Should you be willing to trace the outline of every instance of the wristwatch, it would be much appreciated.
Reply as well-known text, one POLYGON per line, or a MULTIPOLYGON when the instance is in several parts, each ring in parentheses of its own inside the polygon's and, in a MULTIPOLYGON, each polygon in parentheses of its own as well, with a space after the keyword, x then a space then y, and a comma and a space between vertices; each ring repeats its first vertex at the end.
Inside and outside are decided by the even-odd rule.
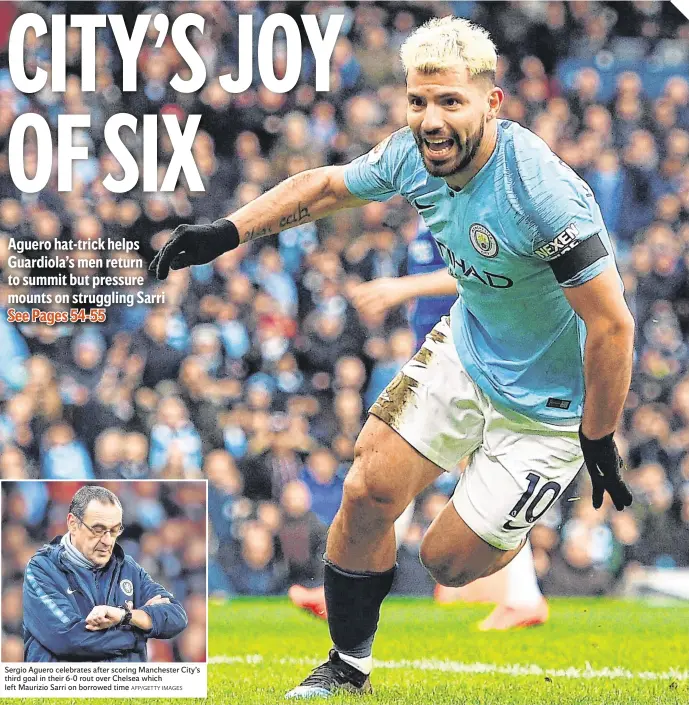
POLYGON ((128 626, 132 619, 133 613, 132 609, 130 605, 125 603, 125 604, 118 606, 118 608, 124 610, 124 614, 119 623, 118 626, 128 626))

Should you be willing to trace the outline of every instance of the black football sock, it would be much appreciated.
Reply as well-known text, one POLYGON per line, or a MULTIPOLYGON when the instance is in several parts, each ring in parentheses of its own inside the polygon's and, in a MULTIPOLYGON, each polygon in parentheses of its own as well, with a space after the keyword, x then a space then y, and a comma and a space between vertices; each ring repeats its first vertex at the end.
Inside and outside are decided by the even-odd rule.
POLYGON ((365 658, 371 655, 373 641, 379 618, 381 604, 391 589, 396 567, 384 572, 352 572, 341 569, 325 558, 324 584, 329 628, 334 647, 338 652, 358 658, 365 658))

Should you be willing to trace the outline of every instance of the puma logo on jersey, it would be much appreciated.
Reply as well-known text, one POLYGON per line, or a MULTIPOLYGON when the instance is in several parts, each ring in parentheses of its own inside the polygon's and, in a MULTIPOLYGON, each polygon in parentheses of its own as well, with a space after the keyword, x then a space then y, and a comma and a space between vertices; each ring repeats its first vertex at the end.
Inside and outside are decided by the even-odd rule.
POLYGON ((551 259, 555 256, 558 257, 568 251, 575 247, 580 243, 577 239, 580 233, 577 227, 574 223, 570 223, 563 232, 559 234, 550 242, 535 250, 535 254, 542 259, 551 259))

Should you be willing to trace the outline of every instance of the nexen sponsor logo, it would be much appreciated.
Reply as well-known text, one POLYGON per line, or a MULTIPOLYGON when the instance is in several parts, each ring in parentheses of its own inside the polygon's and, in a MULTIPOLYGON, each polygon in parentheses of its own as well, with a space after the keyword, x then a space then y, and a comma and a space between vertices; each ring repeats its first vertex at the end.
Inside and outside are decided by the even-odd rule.
POLYGON ((479 280, 483 284, 491 288, 502 289, 511 288, 514 283, 510 278, 503 275, 482 270, 479 273, 474 266, 469 264, 464 260, 455 256, 446 246, 439 242, 437 242, 439 249, 453 276, 458 279, 460 278, 460 272, 464 277, 469 278, 473 277, 479 280))
POLYGON ((579 232, 577 227, 574 223, 570 223, 563 232, 559 234, 551 241, 545 245, 535 250, 535 254, 542 259, 550 259, 554 256, 559 256, 577 246, 579 242, 577 239, 579 232))

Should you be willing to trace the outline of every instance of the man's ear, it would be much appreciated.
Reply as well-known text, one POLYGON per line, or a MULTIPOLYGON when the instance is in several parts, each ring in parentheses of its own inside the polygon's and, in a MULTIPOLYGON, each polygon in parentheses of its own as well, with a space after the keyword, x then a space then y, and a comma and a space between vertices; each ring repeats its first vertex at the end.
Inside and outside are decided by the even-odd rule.
POLYGON ((78 527, 78 520, 73 514, 69 513, 67 519, 67 526, 70 534, 74 534, 78 527))
POLYGON ((496 86, 491 89, 488 96, 489 109, 487 115, 488 120, 492 120, 497 118, 502 104, 504 100, 504 93, 501 88, 496 86))

